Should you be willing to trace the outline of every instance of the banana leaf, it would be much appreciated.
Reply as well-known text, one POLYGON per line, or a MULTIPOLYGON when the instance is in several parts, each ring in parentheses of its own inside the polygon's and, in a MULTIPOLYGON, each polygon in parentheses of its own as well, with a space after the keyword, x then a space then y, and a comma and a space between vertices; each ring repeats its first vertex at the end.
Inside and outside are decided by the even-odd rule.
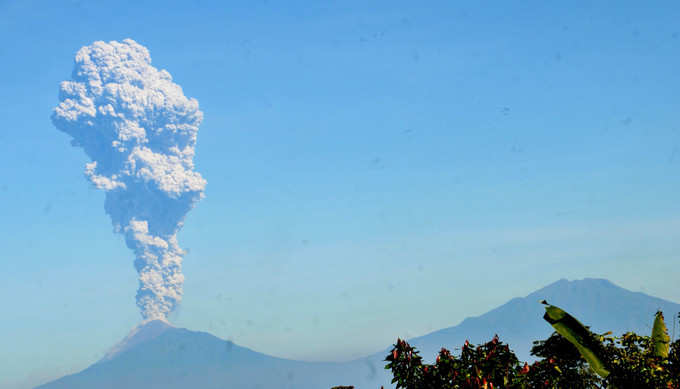
POLYGON ((578 350, 582 356, 588 363, 591 368, 599 375, 605 379, 610 373, 605 366, 604 357, 602 354, 602 345, 588 329, 575 318, 563 310, 544 301, 542 303, 546 304, 546 312, 543 318, 562 336, 571 342, 578 350))
POLYGON ((664 358, 664 359, 668 358, 669 350, 669 346, 670 340, 664 320, 663 315, 661 311, 657 311, 654 322, 651 336, 652 340, 652 352, 654 356, 664 358))

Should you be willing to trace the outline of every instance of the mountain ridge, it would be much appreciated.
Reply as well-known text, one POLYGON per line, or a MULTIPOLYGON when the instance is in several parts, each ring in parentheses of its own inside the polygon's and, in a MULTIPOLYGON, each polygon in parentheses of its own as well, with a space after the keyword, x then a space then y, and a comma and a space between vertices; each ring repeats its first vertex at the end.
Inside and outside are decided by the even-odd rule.
POLYGON ((587 278, 571 281, 563 278, 522 297, 517 297, 481 315, 466 318, 457 325, 441 329, 410 339, 409 343, 417 347, 425 363, 430 363, 442 346, 452 351, 467 340, 477 344, 489 340, 495 335, 496 331, 482 329, 491 328, 496 329, 501 340, 509 345, 521 360, 531 361, 535 360, 529 353, 532 344, 523 340, 533 336, 533 340, 546 339, 554 331, 542 318, 545 308, 538 302, 544 299, 572 314, 595 332, 601 333, 611 330, 616 336, 630 330, 640 334, 646 334, 650 331, 655 312, 659 309, 674 314, 680 311, 680 304, 675 303, 642 293, 630 291, 602 278, 587 278), (507 320, 508 316, 515 320, 507 320))
MULTIPOLYGON (((65 389, 94 388, 103 389, 121 387, 132 389, 183 389, 187 388, 223 389, 225 384, 241 389, 262 388, 319 389, 339 385, 354 385, 356 389, 368 388, 391 387, 391 372, 384 369, 386 356, 391 350, 392 344, 381 351, 345 362, 305 362, 270 356, 218 338, 208 333, 156 324, 162 331, 136 332, 150 336, 142 342, 134 342, 134 329, 126 339, 133 344, 94 364, 81 372, 41 385, 38 389, 65 389)), ((544 310, 539 301, 545 299, 571 313, 595 332, 613 331, 617 336, 628 330, 647 335, 657 309, 663 310, 669 317, 680 311, 680 304, 622 288, 601 277, 570 281, 563 278, 525 296, 512 298, 505 303, 479 316, 465 318, 458 324, 406 340, 419 351, 424 363, 432 363, 442 346, 455 353, 466 339, 475 344, 489 341, 497 332, 502 342, 509 344, 520 360, 533 360, 529 354, 532 341, 547 338, 553 330, 542 318, 544 310)))

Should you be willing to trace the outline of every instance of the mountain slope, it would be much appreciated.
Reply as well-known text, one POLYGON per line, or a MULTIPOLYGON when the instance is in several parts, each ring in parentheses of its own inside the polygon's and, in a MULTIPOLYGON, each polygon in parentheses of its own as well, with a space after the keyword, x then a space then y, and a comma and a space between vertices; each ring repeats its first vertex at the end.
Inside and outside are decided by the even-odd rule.
MULTIPOLYGON (((382 385, 390 389, 391 372, 384 369, 384 359, 391 349, 391 345, 382 351, 363 358, 344 363, 322 362, 315 363, 289 360, 266 355, 204 333, 175 328, 162 322, 151 322, 135 330, 100 361, 79 373, 65 377, 39 387, 41 389, 119 388, 138 389, 220 389, 231 388, 322 389, 337 385, 354 385, 356 389, 377 389, 382 385)), ((597 332, 613 331, 616 336, 630 330, 648 335, 656 309, 664 310, 669 324, 680 310, 680 305, 644 294, 623 289, 604 279, 587 279, 575 281, 560 280, 522 298, 516 298, 480 316, 465 319, 459 325, 439 330, 407 341, 419 350, 425 363, 431 363, 442 346, 456 354, 466 339, 476 344, 490 340, 495 333, 516 352, 520 360, 530 360, 529 352, 533 340, 546 339, 553 330, 542 318, 544 310, 539 300, 546 299, 549 303, 562 307, 597 332)))
MULTIPOLYGON (((436 357, 439 350, 444 347, 457 354, 453 349, 459 349, 466 340, 478 344, 488 341, 497 333, 503 342, 509 344, 520 360, 531 361, 535 359, 529 354, 533 341, 547 338, 554 330, 541 318, 546 311, 539 301, 545 299, 550 303, 566 310, 595 332, 602 333, 611 330, 616 337, 630 330, 642 335, 649 335, 655 312, 660 309, 665 313, 668 323, 677 318, 677 314, 680 310, 680 304, 674 303, 638 292, 633 292, 620 287, 604 279, 587 278, 582 280, 570 281, 562 279, 536 291, 523 298, 513 298, 508 302, 480 316, 467 318, 457 325, 408 340, 410 344, 418 349, 425 363, 431 363, 436 357)), ((387 355, 390 349, 386 349, 372 357, 387 355)))
POLYGON ((204 333, 169 327, 155 337, 133 345, 110 358, 102 360, 79 373, 65 377, 39 387, 43 389, 115 388, 140 389, 162 388, 166 389, 193 388, 207 389, 244 388, 320 388, 357 381, 357 372, 370 373, 370 368, 359 363, 315 363, 287 360, 266 355, 204 333))
POLYGON ((126 338, 110 350, 102 359, 99 363, 111 360, 117 356, 134 347, 139 344, 147 342, 161 335, 166 331, 175 328, 166 322, 159 320, 154 320, 134 328, 126 338))

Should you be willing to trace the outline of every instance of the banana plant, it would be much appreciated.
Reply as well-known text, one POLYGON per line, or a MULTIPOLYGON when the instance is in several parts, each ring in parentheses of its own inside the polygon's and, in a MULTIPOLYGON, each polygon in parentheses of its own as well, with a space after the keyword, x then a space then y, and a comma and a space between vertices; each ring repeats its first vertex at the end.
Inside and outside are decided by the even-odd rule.
POLYGON ((610 374, 610 369, 605 368, 605 357, 599 340, 580 322, 568 313, 560 308, 549 304, 544 299, 541 303, 545 304, 546 312, 543 317, 559 334, 571 342, 578 350, 583 357, 594 371, 604 379, 610 374))
MULTIPOLYGON (((540 302, 545 305, 546 312, 543 317, 557 332, 573 344, 594 371, 603 378, 607 378, 614 367, 609 365, 602 342, 602 337, 597 336, 591 332, 581 323, 567 312, 555 306, 549 304, 544 300, 540 302)), ((655 357, 667 359, 669 354, 669 345, 670 341, 662 312, 658 310, 656 313, 651 335, 650 353, 655 357)))
POLYGON ((670 339, 668 335, 664 320, 663 314, 661 311, 657 311, 654 322, 651 336, 652 342, 652 353, 655 357, 659 357, 664 359, 668 358, 669 350, 670 339))

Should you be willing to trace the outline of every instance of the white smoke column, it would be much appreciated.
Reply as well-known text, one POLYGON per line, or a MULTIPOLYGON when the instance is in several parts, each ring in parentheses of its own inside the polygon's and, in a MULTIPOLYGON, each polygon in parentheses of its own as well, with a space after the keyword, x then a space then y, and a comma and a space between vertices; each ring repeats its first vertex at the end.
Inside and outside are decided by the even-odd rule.
POLYGON ((79 50, 76 55, 72 81, 61 82, 58 105, 50 118, 57 128, 73 137, 71 145, 82 147, 92 162, 85 165, 85 175, 96 187, 106 192, 105 211, 111 217, 115 231, 124 234, 127 246, 134 251, 136 258, 134 264, 139 274, 139 288, 135 299, 145 321, 157 319, 165 320, 181 300, 183 280, 181 266, 184 253, 179 246, 176 236, 188 211, 202 198, 206 182, 194 169, 193 159, 198 127, 202 119, 197 100, 185 97, 180 86, 174 83, 169 72, 152 67, 148 49, 130 39, 120 42, 96 42, 79 50))

